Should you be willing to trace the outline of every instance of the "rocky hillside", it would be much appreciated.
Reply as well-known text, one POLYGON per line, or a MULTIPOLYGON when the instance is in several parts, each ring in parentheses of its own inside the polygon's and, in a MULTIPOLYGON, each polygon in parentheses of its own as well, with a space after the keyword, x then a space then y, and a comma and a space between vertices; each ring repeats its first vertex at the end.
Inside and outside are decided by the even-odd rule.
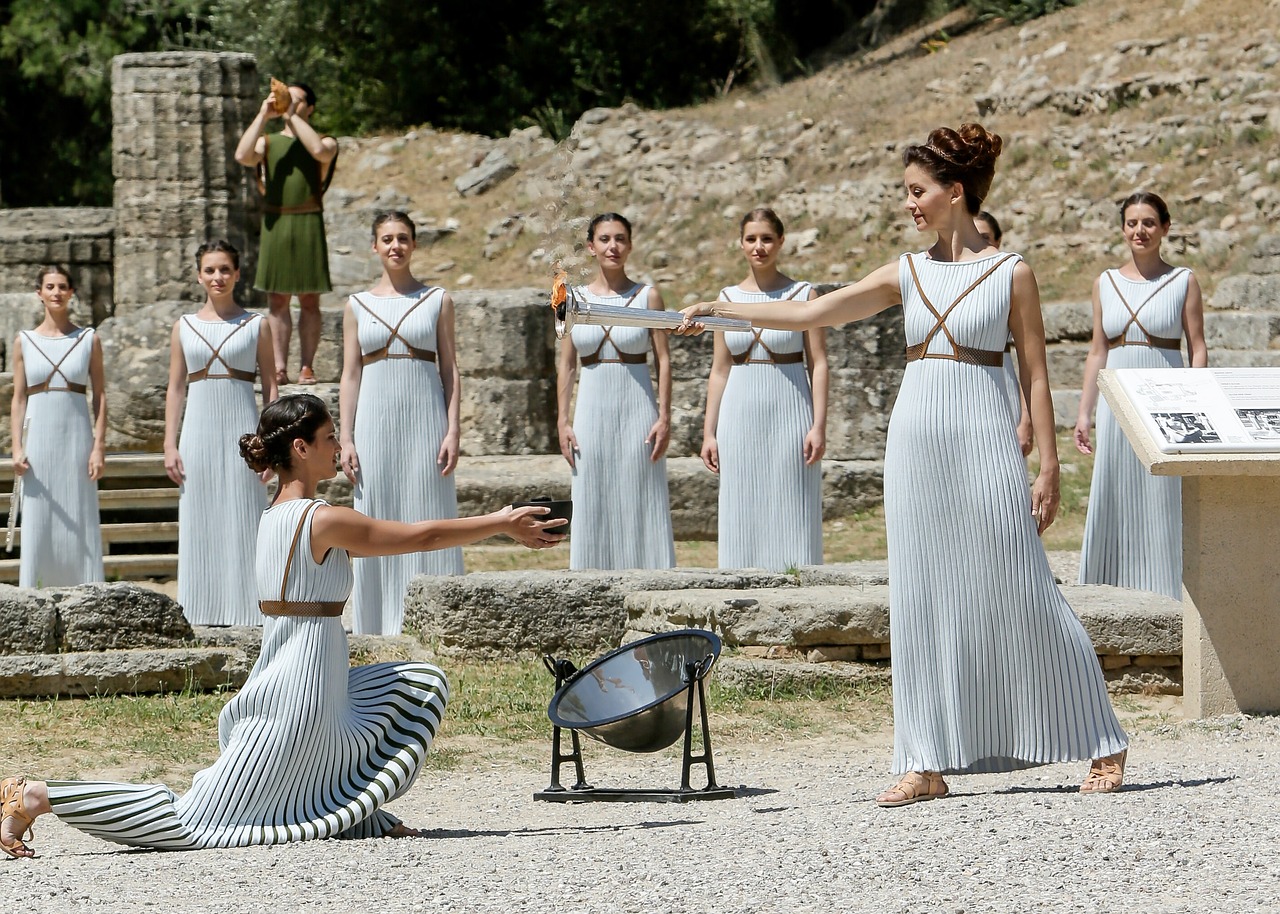
POLYGON ((963 11, 880 50, 770 91, 738 93, 699 108, 653 113, 631 107, 586 112, 566 142, 557 145, 532 128, 498 140, 421 128, 402 136, 345 139, 330 203, 336 282, 356 288, 377 272, 368 251, 367 216, 387 205, 407 208, 426 229, 418 264, 423 275, 455 289, 545 285, 553 256, 583 264, 572 252, 586 217, 605 209, 621 210, 636 222, 635 274, 661 283, 670 305, 710 294, 745 271, 735 245, 737 217, 752 205, 772 204, 788 223, 788 272, 819 281, 849 280, 920 240, 902 214, 898 150, 936 125, 977 119, 1006 137, 1006 149, 989 204, 1006 225, 1007 247, 1024 252, 1037 271, 1047 299, 1083 300, 1097 271, 1123 257, 1114 202, 1139 186, 1167 196, 1175 221, 1170 257, 1196 267, 1207 290, 1244 265, 1256 238, 1280 216, 1280 161, 1275 155, 1280 119, 1280 0, 1086 0, 1081 5, 1019 27, 967 22, 963 11))

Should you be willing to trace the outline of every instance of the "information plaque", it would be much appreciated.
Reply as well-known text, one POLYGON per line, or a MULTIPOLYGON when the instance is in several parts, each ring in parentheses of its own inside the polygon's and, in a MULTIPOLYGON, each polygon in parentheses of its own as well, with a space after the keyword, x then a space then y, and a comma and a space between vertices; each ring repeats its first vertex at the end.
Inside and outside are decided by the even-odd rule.
POLYGON ((1133 405, 1157 448, 1163 453, 1243 452, 1280 453, 1280 368, 1165 369, 1117 369, 1115 378, 1133 405))

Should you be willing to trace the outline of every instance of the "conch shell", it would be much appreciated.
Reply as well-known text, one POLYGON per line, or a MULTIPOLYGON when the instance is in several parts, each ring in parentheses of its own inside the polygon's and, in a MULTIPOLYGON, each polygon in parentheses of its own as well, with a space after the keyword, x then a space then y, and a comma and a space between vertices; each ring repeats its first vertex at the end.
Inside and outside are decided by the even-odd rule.
POLYGON ((270 81, 270 91, 273 101, 273 107, 277 114, 283 115, 287 110, 292 100, 288 85, 285 83, 273 77, 270 81))

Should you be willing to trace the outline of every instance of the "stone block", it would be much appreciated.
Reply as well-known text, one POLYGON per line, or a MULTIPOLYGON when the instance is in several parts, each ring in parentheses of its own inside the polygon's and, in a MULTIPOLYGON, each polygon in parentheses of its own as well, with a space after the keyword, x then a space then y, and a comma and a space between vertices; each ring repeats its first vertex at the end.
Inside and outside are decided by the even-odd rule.
POLYGON ((713 540, 718 537, 718 510, 719 478, 703 465, 699 457, 668 458, 667 464, 670 507, 674 537, 678 539, 713 540))
POLYGON ((1273 234, 1260 236, 1255 243, 1249 265, 1250 272, 1257 274, 1275 274, 1280 273, 1280 235, 1273 234))
POLYGON ((1280 367, 1280 350, 1239 350, 1223 349, 1210 352, 1211 363, 1214 367, 1231 368, 1280 367))
POLYGON ((558 450, 555 414, 555 379, 518 381, 498 378, 471 378, 464 379, 461 389, 461 452, 467 455, 518 454, 544 454, 558 450))
POLYGON ((705 389, 706 381, 710 374, 713 359, 714 335, 708 332, 696 337, 686 337, 670 336, 670 348, 672 376, 677 382, 681 380, 697 381, 705 389))
POLYGON ((820 686, 826 688, 865 688, 869 683, 887 689, 890 681, 889 668, 864 663, 842 662, 810 663, 727 656, 719 660, 711 674, 723 684, 754 694, 771 695, 778 691, 801 692, 820 686))
POLYGON ((804 656, 805 661, 816 663, 857 661, 862 659, 862 647, 851 645, 845 646, 828 646, 811 648, 804 656))
POLYGON ((669 457, 685 457, 700 455, 704 432, 706 397, 706 378, 686 380, 673 379, 671 408, 669 457))
POLYGON ((522 457, 469 457, 461 461, 456 471, 457 495, 460 515, 482 514, 496 510, 507 504, 542 496, 560 500, 570 498, 571 476, 567 463, 558 455, 531 455, 522 457))
MULTIPOLYGON (((1088 345, 1081 343, 1060 343, 1048 347, 1046 351, 1049 383, 1052 390, 1061 388, 1078 389, 1082 387, 1085 360, 1088 354, 1088 345)), ((1071 423, 1074 425, 1074 416, 1071 423)))
POLYGON ((847 563, 803 566, 797 569, 798 581, 803 586, 836 586, 861 587, 867 585, 887 586, 888 582, 888 562, 881 560, 847 563))
POLYGON ((26 654, 55 653, 58 648, 57 624, 58 616, 55 602, 48 594, 41 591, 0 584, 0 654, 26 654))
POLYGON ((1076 389, 1062 389, 1054 387, 1052 391, 1052 402, 1053 402, 1056 427, 1060 430, 1074 429, 1078 416, 1080 399, 1083 391, 1076 389))
POLYGON ((1092 335, 1092 304, 1090 300, 1074 302, 1056 302, 1043 305, 1042 310, 1047 343, 1066 342, 1089 342, 1092 335))
POLYGON ((1102 585, 1063 585, 1061 591, 1084 626, 1098 654, 1180 656, 1182 651, 1182 603, 1166 596, 1140 591, 1102 585))
POLYGON ((824 459, 822 463, 823 474, 823 512, 825 518, 843 517, 870 510, 883 503, 883 462, 878 460, 866 460, 844 461, 824 459))
POLYGON ((39 697, 88 697, 104 695, 168 692, 180 692, 186 689, 209 690, 222 687, 237 688, 244 684, 253 661, 235 649, 189 647, 185 648, 122 650, 61 654, 35 654, 0 656, 0 698, 39 697))
POLYGON ((1253 313, 1226 311, 1211 311, 1205 315, 1205 340, 1211 354, 1215 355, 1222 349, 1249 350, 1266 350, 1280 334, 1280 312, 1270 313, 1253 313))
POLYGON ((879 460, 883 458, 889 418, 902 378, 903 370, 842 368, 833 370, 830 375, 827 433, 827 456, 834 460, 879 460))
POLYGON ((191 641, 193 633, 178 604, 168 596, 132 583, 120 582, 43 590, 55 604, 59 619, 59 649, 65 653, 146 648, 175 647, 191 641))
POLYGON ((905 364, 904 350, 906 345, 900 308, 892 308, 865 320, 827 330, 827 346, 829 366, 833 370, 861 369, 866 370, 900 370, 905 364))
POLYGON ((1215 309, 1224 310, 1258 311, 1271 312, 1280 311, 1280 273, 1270 273, 1262 275, 1243 274, 1225 277, 1217 284, 1209 304, 1215 309))
POLYGON ((455 305, 458 359, 464 386, 473 378, 497 378, 522 381, 556 381, 556 339, 546 291, 538 289, 451 292, 455 305))
POLYGON ((528 656, 549 652, 581 654, 616 648, 626 628, 627 612, 623 605, 628 593, 656 590, 765 587, 787 586, 788 576, 762 572, 674 569, 655 571, 584 572, 540 571, 474 573, 460 577, 418 576, 410 583, 405 605, 405 629, 416 632, 424 642, 443 654, 496 657, 528 656))
POLYGON ((114 449, 162 451, 171 336, 174 323, 181 314, 193 310, 190 302, 157 302, 123 317, 112 317, 97 329, 104 353, 104 366, 110 399, 108 414, 108 447, 114 449))
POLYGON ((798 649, 883 643, 889 641, 888 585, 866 585, 856 588, 841 586, 800 586, 726 593, 722 590, 689 590, 661 593, 635 593, 626 598, 629 630, 655 633, 689 627, 709 629, 719 635, 726 646, 781 645, 798 649))
POLYGON ((454 183, 455 188, 461 196, 476 196, 484 193, 506 180, 518 171, 518 166, 510 160, 503 149, 495 148, 489 152, 481 163, 458 177, 454 183))

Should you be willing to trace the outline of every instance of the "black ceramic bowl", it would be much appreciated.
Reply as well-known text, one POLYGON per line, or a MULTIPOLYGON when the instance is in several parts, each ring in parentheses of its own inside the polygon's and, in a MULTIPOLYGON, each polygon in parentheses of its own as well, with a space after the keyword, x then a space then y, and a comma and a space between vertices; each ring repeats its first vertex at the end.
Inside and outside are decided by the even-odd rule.
POLYGON ((566 522, 562 524, 545 528, 549 533, 560 534, 565 534, 569 533, 574 503, 570 500, 554 500, 549 497, 541 496, 525 501, 513 503, 514 508, 530 506, 549 507, 551 512, 547 515, 543 515, 543 519, 562 519, 566 522))

